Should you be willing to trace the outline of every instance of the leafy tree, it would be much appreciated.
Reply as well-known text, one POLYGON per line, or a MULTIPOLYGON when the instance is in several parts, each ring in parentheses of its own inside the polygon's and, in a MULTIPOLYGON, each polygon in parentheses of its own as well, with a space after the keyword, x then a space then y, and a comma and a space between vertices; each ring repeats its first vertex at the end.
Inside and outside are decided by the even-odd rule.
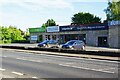
POLYGON ((72 19, 72 23, 77 24, 86 24, 96 22, 94 23, 98 22, 101 22, 101 19, 99 17, 92 15, 94 14, 80 12, 78 13, 73 15, 72 19))
POLYGON ((47 25, 46 24, 42 24, 42 28, 46 29, 47 25))
POLYGON ((120 20, 120 1, 115 1, 117 2, 113 1, 109 2, 111 1, 108 2, 108 7, 104 10, 106 14, 107 18, 106 22, 107 21, 116 20, 120 20))
POLYGON ((24 32, 24 38, 25 40, 29 40, 30 35, 29 30, 28 28, 26 32, 24 32))
POLYGON ((8 27, 0 26, 0 33, 1 39, 0 44, 1 42, 4 43, 9 43, 13 42, 17 40, 24 40, 23 35, 22 37, 22 33, 19 28, 18 30, 16 27, 10 26, 8 27))
POLYGON ((56 22, 52 19, 48 19, 46 23, 42 24, 42 28, 46 29, 46 27, 51 26, 56 26, 56 22))
POLYGON ((8 30, 9 30, 10 35, 11 33, 11 37, 12 41, 19 40, 23 40, 23 38, 21 30, 16 28, 16 27, 9 26, 8 30))
POLYGON ((48 21, 46 23, 47 26, 55 26, 56 24, 54 20, 52 19, 48 19, 48 21))
POLYGON ((0 27, 1 28, 1 32, 0 37, 1 35, 1 41, 4 43, 10 43, 11 41, 11 37, 9 31, 7 27, 2 27, 4 26, 0 27))

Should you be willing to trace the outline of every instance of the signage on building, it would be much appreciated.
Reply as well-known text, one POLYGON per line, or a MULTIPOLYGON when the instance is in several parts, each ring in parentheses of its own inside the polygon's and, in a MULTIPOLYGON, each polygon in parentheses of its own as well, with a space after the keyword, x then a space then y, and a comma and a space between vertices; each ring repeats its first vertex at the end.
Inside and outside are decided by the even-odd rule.
POLYGON ((37 35, 32 35, 34 36, 30 36, 30 40, 35 40, 36 42, 37 38, 37 35))
POLYGON ((48 26, 47 28, 47 32, 59 32, 59 26, 48 26))
POLYGON ((89 26, 91 25, 87 26, 78 26, 74 25, 76 26, 60 26, 60 31, 74 31, 87 30, 105 30, 109 28, 105 25, 99 25, 89 26))
POLYGON ((41 27, 39 28, 29 28, 29 32, 32 33, 45 32, 46 30, 46 29, 41 27))
POLYGON ((108 24, 108 26, 111 26, 120 25, 120 21, 116 21, 112 20, 114 21, 109 21, 108 24))

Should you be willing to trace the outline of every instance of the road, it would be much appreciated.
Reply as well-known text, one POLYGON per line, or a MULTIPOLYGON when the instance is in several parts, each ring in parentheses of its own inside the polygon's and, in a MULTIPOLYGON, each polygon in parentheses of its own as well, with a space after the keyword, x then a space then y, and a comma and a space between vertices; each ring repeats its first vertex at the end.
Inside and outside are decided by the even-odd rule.
POLYGON ((92 59, 88 59, 72 57, 59 56, 51 55, 41 54, 37 54, 26 52, 22 52, 11 50, 0 49, 0 59, 2 64, 2 68, 1 66, 0 71, 2 71, 3 74, 11 76, 18 75, 15 77, 19 77, 34 78, 118 78, 118 63, 120 62, 114 61, 100 60, 92 59))

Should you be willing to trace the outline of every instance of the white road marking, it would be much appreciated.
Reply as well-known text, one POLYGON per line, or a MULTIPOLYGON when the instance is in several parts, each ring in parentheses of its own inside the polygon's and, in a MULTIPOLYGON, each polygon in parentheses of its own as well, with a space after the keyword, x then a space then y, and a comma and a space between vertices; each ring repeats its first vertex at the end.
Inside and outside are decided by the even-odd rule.
POLYGON ((76 66, 72 66, 70 67, 77 68, 83 69, 90 70, 90 68, 80 67, 76 66))
POLYGON ((112 74, 116 72, 102 70, 100 69, 94 69, 83 67, 73 66, 62 64, 58 64, 61 66, 71 67, 76 68, 88 70, 90 70, 102 72, 108 73, 112 73, 112 74))
POLYGON ((24 58, 15 58, 21 60, 24 58))
POLYGON ((4 57, 8 57, 6 56, 1 56, 4 57))
POLYGON ((70 67, 70 65, 60 64, 58 65, 70 67))
POLYGON ((98 69, 90 69, 92 70, 102 72, 109 73, 113 73, 111 74, 115 73, 115 72, 102 70, 98 69))
POLYGON ((98 70, 106 70, 117 69, 115 68, 105 68, 101 69, 98 70))
POLYGON ((67 64, 75 64, 73 63, 64 63, 67 64))
POLYGON ((22 73, 16 72, 12 72, 13 74, 20 75, 21 76, 25 74, 22 73))
POLYGON ((0 71, 5 71, 5 69, 0 68, 0 71))
POLYGON ((36 79, 38 77, 31 77, 36 79))
POLYGON ((43 61, 37 60, 33 60, 22 58, 16 58, 16 59, 28 61, 37 62, 41 62, 43 61))
MULTIPOLYGON (((105 62, 116 63, 120 63, 120 62, 116 61, 112 61, 104 60, 92 59, 80 58, 75 57, 71 57, 61 56, 51 55, 43 54, 46 56, 59 57, 67 58, 70 59, 70 58, 74 59, 85 60, 98 61, 105 62)), ((38 55, 40 54, 35 54, 38 55)))

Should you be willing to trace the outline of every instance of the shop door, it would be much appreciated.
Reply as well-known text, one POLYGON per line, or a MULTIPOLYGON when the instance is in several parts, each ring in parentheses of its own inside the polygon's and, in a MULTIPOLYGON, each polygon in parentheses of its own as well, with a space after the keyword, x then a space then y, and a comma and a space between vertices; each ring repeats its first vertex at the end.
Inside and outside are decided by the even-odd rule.
POLYGON ((108 46, 107 43, 108 45, 107 37, 98 37, 98 46, 101 47, 107 47, 108 46))
POLYGON ((42 40, 42 35, 39 35, 39 42, 42 42, 43 38, 42 40))

